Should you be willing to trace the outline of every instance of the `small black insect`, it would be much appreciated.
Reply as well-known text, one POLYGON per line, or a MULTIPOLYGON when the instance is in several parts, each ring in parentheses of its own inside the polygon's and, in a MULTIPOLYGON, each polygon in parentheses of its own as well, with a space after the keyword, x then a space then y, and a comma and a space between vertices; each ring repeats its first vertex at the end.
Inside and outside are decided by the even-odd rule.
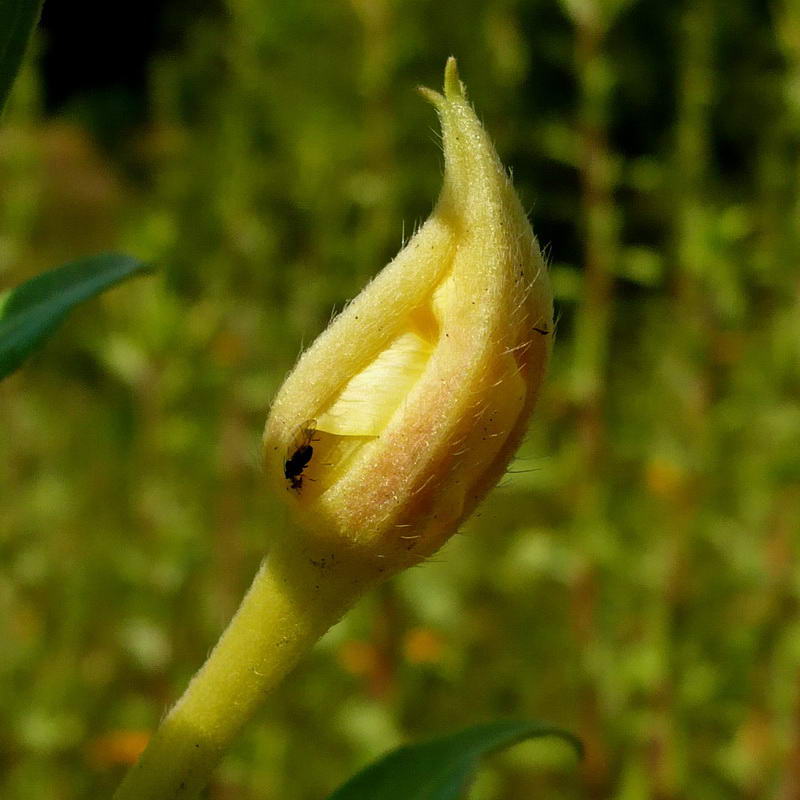
POLYGON ((534 326, 533 330, 541 335, 548 335, 550 332, 550 330, 546 328, 542 327, 538 327, 534 326))
POLYGON ((299 492, 303 486, 303 473, 313 457, 313 445, 316 420, 308 420, 301 427, 293 443, 287 451, 287 457, 284 466, 284 476, 290 483, 290 488, 299 492))

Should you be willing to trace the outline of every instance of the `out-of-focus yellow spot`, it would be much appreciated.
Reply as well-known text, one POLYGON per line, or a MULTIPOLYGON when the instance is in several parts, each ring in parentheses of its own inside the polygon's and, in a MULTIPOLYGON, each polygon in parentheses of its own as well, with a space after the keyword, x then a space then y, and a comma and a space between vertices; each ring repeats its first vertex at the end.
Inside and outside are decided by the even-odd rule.
POLYGON ((659 498, 666 500, 673 500, 680 494, 685 481, 685 470, 673 462, 663 458, 656 457, 650 460, 646 467, 645 474, 645 483, 650 493, 659 498))
POLYGON ((122 765, 131 765, 136 762, 148 743, 150 735, 147 731, 125 730, 117 730, 95 739, 88 744, 88 755, 90 760, 95 766, 104 768, 122 765))
POLYGON ((711 353, 715 362, 724 366, 734 366, 740 362, 744 354, 746 343, 745 337, 741 331, 727 331, 718 333, 712 338, 711 345, 711 353))
POLYGON ((372 674, 377 669, 379 658, 376 649, 372 644, 362 641, 350 641, 343 644, 337 655, 338 660, 343 669, 350 674, 361 677, 372 674))
POLYGON ((441 634, 429 628, 413 628, 406 634, 403 647, 405 658, 409 663, 418 664, 425 664, 438 663, 442 659, 445 643, 441 634))
POLYGON ((227 367, 234 367, 241 363, 247 355, 247 347, 241 335, 229 329, 224 329, 217 334, 213 341, 212 346, 212 353, 215 360, 220 366, 227 367))

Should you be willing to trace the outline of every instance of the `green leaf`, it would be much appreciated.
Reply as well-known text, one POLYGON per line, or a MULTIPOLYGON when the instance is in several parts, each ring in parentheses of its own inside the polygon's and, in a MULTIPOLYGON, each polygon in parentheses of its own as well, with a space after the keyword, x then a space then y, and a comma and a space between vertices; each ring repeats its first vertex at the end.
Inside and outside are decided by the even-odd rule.
POLYGON ((500 721, 468 728, 453 734, 427 741, 398 748, 362 770, 333 793, 328 800, 454 800, 461 797, 482 756, 517 743, 525 739, 553 736, 566 740, 581 756, 582 747, 579 741, 569 733, 549 725, 536 722, 500 721))
POLYGON ((43 0, 0 0, 0 112, 2 111, 32 34, 40 15, 43 0))
POLYGON ((149 271, 149 267, 132 257, 116 254, 101 254, 67 264, 37 276, 0 296, 0 380, 14 371, 24 360, 61 322, 75 305, 132 276, 149 271))

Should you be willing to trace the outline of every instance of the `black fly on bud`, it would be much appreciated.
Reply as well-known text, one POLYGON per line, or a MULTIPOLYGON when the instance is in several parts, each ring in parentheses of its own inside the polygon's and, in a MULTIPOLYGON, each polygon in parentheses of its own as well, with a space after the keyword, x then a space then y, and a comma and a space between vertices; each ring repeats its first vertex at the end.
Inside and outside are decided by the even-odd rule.
POLYGON ((313 457, 313 443, 316 430, 316 420, 311 419, 303 423, 293 443, 287 452, 287 457, 284 464, 284 476, 290 484, 290 488, 299 492, 303 486, 303 473, 313 457))

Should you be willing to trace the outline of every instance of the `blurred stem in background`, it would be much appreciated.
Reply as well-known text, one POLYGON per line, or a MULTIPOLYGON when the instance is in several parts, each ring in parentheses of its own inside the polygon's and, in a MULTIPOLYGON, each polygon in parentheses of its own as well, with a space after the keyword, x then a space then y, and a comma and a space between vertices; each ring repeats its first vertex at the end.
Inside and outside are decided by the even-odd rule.
MULTIPOLYGON (((786 62, 786 78, 783 84, 783 98, 785 107, 786 133, 790 144, 796 148, 800 132, 800 0, 784 0, 777 4, 775 12, 777 39, 786 62)), ((790 178, 794 191, 793 215, 790 219, 790 228, 794 233, 795 241, 800 240, 800 191, 796 191, 800 183, 800 159, 795 148, 794 170, 790 178)))
MULTIPOLYGON (((764 315, 766 348, 772 353, 783 353, 781 343, 787 329, 795 329, 800 315, 800 273, 797 269, 797 254, 800 249, 800 0, 783 0, 774 7, 775 38, 785 62, 786 74, 779 91, 780 123, 770 127, 759 163, 763 197, 759 223, 762 231, 758 261, 764 282, 779 289, 786 299, 785 306, 773 317, 764 315), (794 269, 786 271, 787 260, 793 263, 794 269), (784 213, 788 205, 792 213, 784 213)), ((753 717, 760 720, 773 720, 765 755, 774 771, 781 775, 776 793, 779 800, 789 800, 800 795, 800 661, 787 643, 800 639, 800 598, 793 568, 800 556, 796 537, 800 524, 800 488, 790 482, 773 493, 765 475, 764 493, 771 496, 768 546, 771 584, 771 597, 764 614, 765 644, 757 677, 766 676, 767 687, 782 687, 779 691, 765 689, 759 692, 753 717), (782 730, 793 731, 787 741, 781 734, 782 730)), ((782 371, 770 375, 770 403, 782 396, 782 371)), ((766 788, 766 781, 757 779, 756 789, 766 788)), ((800 347, 795 348, 795 365, 800 361, 800 347)))
MULTIPOLYGON (((653 682, 648 701, 650 713, 649 728, 643 743, 655 799, 668 800, 678 795, 685 767, 685 742, 676 732, 681 674, 672 649, 679 631, 680 612, 685 602, 686 570, 704 489, 702 478, 709 444, 705 437, 710 389, 703 367, 707 363, 701 352, 707 340, 709 311, 704 276, 713 264, 708 248, 710 207, 707 192, 707 167, 709 155, 710 95, 712 67, 715 51, 714 0, 698 0, 685 6, 676 35, 678 73, 672 171, 674 175, 671 223, 673 264, 669 273, 673 301, 664 321, 665 340, 657 373, 664 394, 671 398, 674 411, 665 422, 673 431, 658 437, 667 442, 678 433, 678 440, 668 444, 667 463, 678 463, 676 489, 665 500, 670 504, 669 521, 658 530, 661 542, 656 545, 661 554, 660 585, 652 627, 653 645, 661 663, 658 679, 653 682), (683 376, 679 385, 675 383, 674 374, 683 376)), ((658 516, 664 520, 664 508, 657 508, 658 516)))
MULTIPOLYGON (((705 242, 708 235, 708 214, 707 177, 712 71, 715 40, 713 0, 700 0, 690 4, 684 9, 678 41, 679 65, 674 173, 675 215, 673 248, 676 256, 673 290, 677 307, 688 321, 697 326, 706 312, 703 294, 703 279, 711 265, 705 242)), ((695 338, 704 331, 702 327, 692 332, 695 338)), ((685 324, 680 333, 687 333, 685 324)))
POLYGON ((397 193, 392 188, 397 182, 397 161, 395 151, 395 133, 398 127, 389 92, 394 85, 396 55, 394 51, 396 40, 391 34, 396 10, 388 0, 351 0, 360 25, 361 54, 358 87, 363 100, 364 168, 372 183, 372 192, 365 199, 365 217, 359 231, 354 258, 362 263, 381 263, 380 253, 375 253, 375 243, 391 241, 401 235, 397 224, 402 217, 397 208, 397 193))
POLYGON ((584 276, 579 304, 575 313, 572 368, 577 427, 576 471, 574 476, 575 532, 585 546, 585 555, 572 580, 573 628, 587 664, 587 678, 581 688, 580 704, 582 721, 580 735, 587 749, 583 771, 588 798, 606 798, 610 789, 609 743, 602 683, 590 664, 596 669, 599 628, 597 609, 599 587, 597 573, 598 537, 606 536, 607 499, 600 475, 606 474, 605 458, 608 448, 606 410, 607 363, 613 302, 613 271, 618 258, 618 215, 613 195, 616 183, 615 165, 608 141, 608 127, 614 79, 613 68, 605 53, 605 39, 616 10, 614 4, 601 0, 574 2, 563 0, 575 28, 575 71, 579 82, 578 143, 581 190, 582 228, 584 236, 584 276))

